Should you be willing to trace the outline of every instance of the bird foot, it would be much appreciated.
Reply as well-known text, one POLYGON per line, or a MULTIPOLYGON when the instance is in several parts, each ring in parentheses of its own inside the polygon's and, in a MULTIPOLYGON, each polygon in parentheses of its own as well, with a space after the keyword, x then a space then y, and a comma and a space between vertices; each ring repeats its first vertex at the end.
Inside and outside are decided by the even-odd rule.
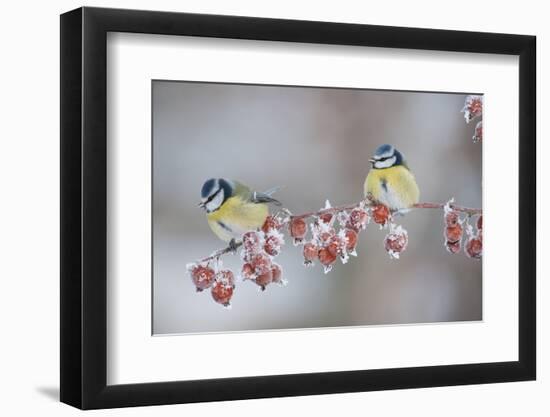
POLYGON ((399 217, 403 216, 412 210, 408 208, 405 208, 401 209, 394 210, 390 213, 392 213, 392 216, 399 217))
POLYGON ((231 252, 236 253, 239 246, 234 238, 233 237, 229 243, 229 248, 231 252))

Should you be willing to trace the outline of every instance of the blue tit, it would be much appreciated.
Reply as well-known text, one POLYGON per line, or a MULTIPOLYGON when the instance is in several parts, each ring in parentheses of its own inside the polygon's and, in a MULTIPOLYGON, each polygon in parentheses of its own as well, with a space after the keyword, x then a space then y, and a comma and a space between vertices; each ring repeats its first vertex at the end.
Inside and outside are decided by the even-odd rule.
POLYGON ((393 145, 385 144, 378 147, 373 156, 369 161, 372 165, 364 184, 364 194, 366 198, 369 193, 377 202, 385 205, 392 211, 402 211, 407 209, 419 202, 419 189, 414 176, 407 165, 403 156, 393 145))
POLYGON ((208 180, 202 185, 200 207, 206 211, 208 223, 213 232, 223 241, 235 244, 235 239, 240 239, 245 232, 258 229, 262 226, 269 213, 268 204, 282 205, 279 201, 270 196, 278 189, 276 188, 263 192, 253 191, 248 187, 236 181, 222 178, 208 180))

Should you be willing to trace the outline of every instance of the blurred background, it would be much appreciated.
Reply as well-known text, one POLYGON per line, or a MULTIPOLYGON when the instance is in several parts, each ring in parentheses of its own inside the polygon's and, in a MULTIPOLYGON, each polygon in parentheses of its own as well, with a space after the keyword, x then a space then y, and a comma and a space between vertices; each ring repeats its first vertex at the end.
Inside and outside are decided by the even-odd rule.
MULTIPOLYGON (((413 210, 398 221, 409 232, 409 246, 399 260, 391 260, 383 247, 384 232, 373 224, 360 234, 357 256, 344 265, 338 261, 332 271, 325 275, 321 267, 305 268, 302 263, 301 247, 295 248, 288 237, 282 253, 275 261, 283 266, 287 287, 271 285, 263 293, 255 283, 238 281, 230 311, 214 302, 208 290, 197 294, 185 266, 225 246, 210 230, 203 210, 197 207, 203 182, 210 177, 224 177, 239 180, 259 191, 282 185, 276 196, 294 214, 322 208, 327 198, 334 206, 361 201, 365 177, 370 167, 368 159, 379 144, 392 143, 403 153, 419 184, 422 202, 445 202, 453 196, 460 205, 482 207, 482 146, 471 141, 475 123, 466 124, 461 112, 466 95, 388 91, 153 81, 153 334, 163 334, 461 321, 482 320, 482 263, 468 258, 462 253, 451 256, 444 247, 442 210, 413 210)), ((226 255, 223 264, 236 272, 242 267, 238 256, 226 255)))

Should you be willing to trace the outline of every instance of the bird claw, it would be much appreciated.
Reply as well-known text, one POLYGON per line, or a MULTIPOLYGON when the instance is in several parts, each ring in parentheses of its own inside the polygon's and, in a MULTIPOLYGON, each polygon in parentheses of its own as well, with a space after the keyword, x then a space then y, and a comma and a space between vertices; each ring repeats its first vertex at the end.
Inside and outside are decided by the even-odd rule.
POLYGON ((232 253, 236 253, 238 248, 238 245, 235 239, 233 237, 229 243, 229 248, 232 253))
POLYGON ((406 216, 404 215, 412 210, 408 208, 404 208, 402 209, 392 210, 391 214, 395 217, 399 217, 406 216))

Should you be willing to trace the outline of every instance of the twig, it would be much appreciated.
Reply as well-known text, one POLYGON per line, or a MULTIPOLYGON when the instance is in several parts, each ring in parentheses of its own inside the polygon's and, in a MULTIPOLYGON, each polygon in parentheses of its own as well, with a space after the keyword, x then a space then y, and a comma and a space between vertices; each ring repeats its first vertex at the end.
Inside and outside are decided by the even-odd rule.
MULTIPOLYGON (((450 203, 449 206, 452 209, 456 211, 466 213, 470 215, 482 214, 482 209, 474 208, 470 208, 462 206, 452 203, 450 203)), ((441 209, 445 207, 446 203, 418 203, 413 206, 413 208, 441 209)))
MULTIPOLYGON (((359 203, 324 209, 318 211, 310 212, 298 215, 291 215, 290 217, 294 219, 299 218, 305 218, 315 216, 319 216, 323 214, 332 214, 344 211, 352 210, 362 205, 365 207, 371 207, 377 204, 371 197, 367 197, 359 203)), ((449 207, 457 211, 469 214, 469 215, 482 214, 482 209, 465 207, 450 202, 449 207)), ((428 202, 424 203, 417 203, 410 208, 421 209, 443 209, 447 203, 433 203, 428 202)))
POLYGON ((229 246, 225 248, 217 250, 212 254, 209 256, 198 261, 196 262, 201 264, 209 262, 213 260, 218 259, 223 255, 231 252, 236 253, 236 249, 240 247, 242 245, 242 241, 238 241, 240 242, 235 242, 235 246, 229 246))
MULTIPOLYGON (((365 199, 357 203, 334 207, 327 208, 316 211, 312 211, 297 215, 293 215, 286 209, 281 210, 292 219, 301 219, 316 216, 320 216, 324 214, 334 214, 339 212, 352 210, 361 206, 366 207, 371 207, 377 204, 371 196, 367 196, 365 199)), ((423 203, 417 203, 410 208, 419 209, 442 209, 447 205, 454 210, 465 213, 469 215, 477 215, 482 214, 482 208, 471 208, 462 206, 452 203, 434 203, 427 202, 423 203)), ((228 253, 235 253, 237 248, 242 247, 242 241, 238 241, 233 247, 229 246, 225 248, 216 251, 209 256, 196 262, 201 264, 216 260, 228 253)))
POLYGON ((293 215, 289 216, 293 219, 304 218, 315 216, 319 216, 323 214, 333 214, 338 213, 344 211, 352 210, 364 204, 366 208, 367 206, 372 205, 371 200, 368 198, 358 203, 347 205, 322 209, 318 211, 314 211, 301 214, 297 215, 293 215))

